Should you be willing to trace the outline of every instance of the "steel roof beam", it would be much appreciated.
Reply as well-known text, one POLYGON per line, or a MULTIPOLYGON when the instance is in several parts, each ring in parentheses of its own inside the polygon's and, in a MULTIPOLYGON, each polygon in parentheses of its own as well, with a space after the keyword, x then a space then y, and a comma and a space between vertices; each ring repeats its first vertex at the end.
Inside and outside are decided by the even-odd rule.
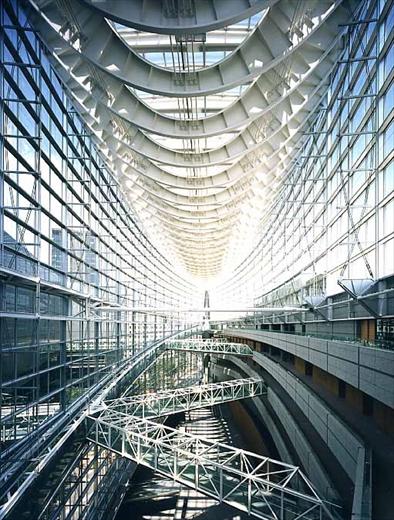
MULTIPOLYGON (((238 99, 227 107, 210 116, 193 118, 175 118, 161 114, 152 108, 119 80, 99 71, 100 83, 92 83, 91 76, 92 70, 88 67, 83 75, 78 63, 71 67, 69 57, 58 55, 56 69, 78 101, 87 107, 97 106, 98 113, 105 109, 109 114, 109 118, 122 120, 126 124, 144 131, 180 139, 190 139, 220 135, 222 132, 236 131, 276 109, 275 113, 281 112, 284 107, 296 105, 300 95, 305 96, 311 88, 308 84, 315 84, 324 76, 335 61, 336 56, 331 52, 336 40, 323 24, 313 36, 313 41, 308 39, 283 63, 282 61, 275 67, 261 75, 238 99), (285 106, 283 101, 289 98, 285 106)), ((285 112, 291 112, 287 107, 285 112)))
POLYGON ((172 3, 169 9, 169 2, 161 1, 158 6, 157 0, 132 0, 106 0, 98 2, 94 0, 82 0, 86 5, 100 12, 102 16, 137 30, 171 35, 199 34, 218 29, 246 19, 273 5, 278 0, 231 0, 199 0, 186 5, 181 2, 177 7, 172 3))
MULTIPOLYGON (((90 64, 120 80, 125 84, 143 91, 166 96, 185 97, 211 94, 224 91, 253 80, 277 64, 302 44, 303 39, 291 41, 287 33, 297 5, 284 0, 280 0, 271 8, 252 34, 231 55, 215 65, 191 73, 170 71, 148 62, 127 46, 102 17, 89 8, 78 6, 78 10, 72 9, 74 4, 70 4, 73 20, 68 20, 63 13, 58 11, 55 1, 41 0, 29 0, 36 12, 35 24, 50 48, 57 49, 62 45, 61 40, 70 48, 57 51, 69 61, 71 69, 75 64, 75 50, 85 62, 85 67, 80 63, 80 74, 88 76, 90 64), (74 24, 74 30, 62 30, 70 24, 74 24), (95 38, 98 33, 100 38, 95 38)), ((308 22, 300 27, 300 31, 314 32, 323 22, 332 39, 336 36, 338 22, 343 20, 347 13, 341 6, 341 0, 315 2, 308 22)))

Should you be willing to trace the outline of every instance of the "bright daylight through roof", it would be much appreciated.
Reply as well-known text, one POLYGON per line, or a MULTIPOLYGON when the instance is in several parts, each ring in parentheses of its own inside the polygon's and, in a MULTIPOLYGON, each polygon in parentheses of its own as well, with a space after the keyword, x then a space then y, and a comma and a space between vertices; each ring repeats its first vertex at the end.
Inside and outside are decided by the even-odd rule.
POLYGON ((394 501, 394 0, 0 0, 0 520, 247 520, 393 520, 394 501))

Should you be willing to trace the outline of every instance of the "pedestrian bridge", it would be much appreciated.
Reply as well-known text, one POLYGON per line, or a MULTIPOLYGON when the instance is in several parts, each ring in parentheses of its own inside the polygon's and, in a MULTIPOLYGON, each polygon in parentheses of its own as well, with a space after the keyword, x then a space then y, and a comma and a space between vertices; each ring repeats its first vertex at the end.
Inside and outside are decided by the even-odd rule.
POLYGON ((263 380, 256 378, 249 378, 226 381, 222 383, 214 383, 202 385, 194 385, 189 387, 144 394, 136 396, 124 397, 104 402, 105 409, 103 414, 107 415, 112 411, 123 413, 133 417, 150 418, 173 414, 223 403, 226 402, 258 396, 266 392, 266 387, 263 380))
POLYGON ((188 351, 192 352, 210 354, 222 354, 242 356, 253 356, 253 352, 251 348, 244 344, 225 341, 218 339, 210 339, 190 338, 192 339, 175 340, 165 343, 165 349, 170 350, 188 351))
POLYGON ((338 518, 318 496, 312 485, 298 467, 218 442, 213 441, 166 426, 161 422, 153 422, 146 417, 162 417, 169 414, 218 404, 229 401, 261 395, 265 390, 264 381, 256 379, 242 379, 216 384, 201 385, 133 397, 126 397, 105 402, 101 408, 87 417, 88 439, 96 444, 150 468, 169 478, 263 520, 295 520, 299 519, 318 520, 338 518))

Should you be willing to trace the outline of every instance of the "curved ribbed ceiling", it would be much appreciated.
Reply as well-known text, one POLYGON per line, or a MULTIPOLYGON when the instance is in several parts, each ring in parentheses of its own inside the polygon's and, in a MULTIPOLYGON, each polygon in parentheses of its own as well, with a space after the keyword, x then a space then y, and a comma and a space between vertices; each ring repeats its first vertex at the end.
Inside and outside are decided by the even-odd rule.
POLYGON ((214 277, 245 256, 272 197, 285 176, 286 168, 299 145, 310 114, 321 102, 338 53, 339 25, 349 17, 349 1, 313 0, 147 0, 29 0, 33 24, 53 53, 55 67, 131 201, 154 239, 182 264, 194 276, 204 278, 214 277))

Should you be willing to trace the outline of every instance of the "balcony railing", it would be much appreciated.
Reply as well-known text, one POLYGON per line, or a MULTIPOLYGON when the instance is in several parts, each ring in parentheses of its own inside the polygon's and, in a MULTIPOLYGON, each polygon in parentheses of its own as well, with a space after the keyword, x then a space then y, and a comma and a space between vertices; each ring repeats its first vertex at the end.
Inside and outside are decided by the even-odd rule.
POLYGON ((314 338, 323 339, 325 340, 336 341, 353 345, 389 350, 394 350, 394 340, 377 339, 373 340, 365 340, 353 335, 337 333, 326 333, 291 331, 275 330, 259 329, 248 327, 237 326, 232 328, 238 328, 242 330, 247 330, 255 332, 270 333, 276 333, 314 338))

